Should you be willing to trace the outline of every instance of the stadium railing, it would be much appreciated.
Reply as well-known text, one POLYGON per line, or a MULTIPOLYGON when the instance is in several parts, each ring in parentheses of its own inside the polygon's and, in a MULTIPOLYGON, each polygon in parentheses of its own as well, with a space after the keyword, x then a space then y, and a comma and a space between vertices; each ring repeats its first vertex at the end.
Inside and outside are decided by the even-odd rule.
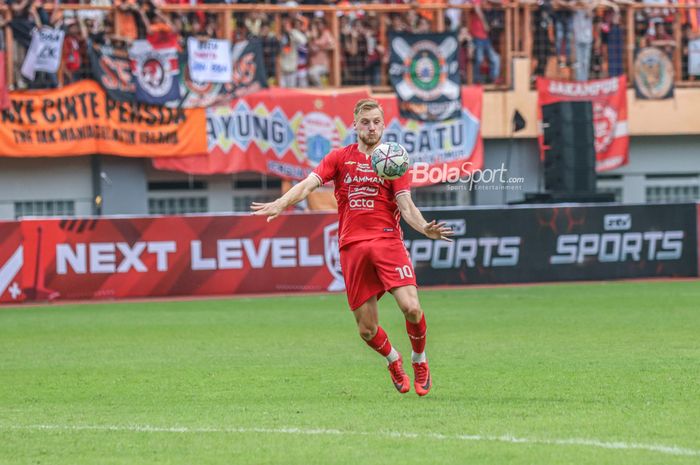
MULTIPOLYGON (((293 7, 263 4, 208 5, 163 5, 160 10, 171 16, 195 13, 216 19, 216 37, 233 39, 242 28, 245 16, 254 12, 265 14, 273 32, 280 37, 282 17, 299 14, 324 18, 337 44, 330 54, 330 68, 327 80, 327 86, 370 85, 377 91, 389 91, 387 72, 388 56, 385 52, 379 62, 379 72, 373 83, 370 79, 365 60, 347 60, 345 33, 356 22, 360 22, 384 52, 388 47, 388 36, 397 15, 413 20, 410 30, 416 25, 432 32, 441 32, 450 29, 450 19, 457 11, 462 23, 454 28, 467 27, 474 8, 470 5, 419 4, 388 5, 379 4, 332 6, 301 6, 293 7), (365 76, 366 82, 358 82, 351 77, 365 76)), ((680 87, 699 87, 700 81, 688 73, 688 57, 690 40, 700 37, 700 9, 697 5, 616 3, 604 1, 594 11, 589 74, 590 79, 624 73, 633 81, 635 53, 643 46, 658 47, 667 52, 672 60, 676 85, 680 87)), ((531 59, 531 74, 566 79, 576 79, 576 39, 561 30, 560 11, 552 11, 550 18, 543 18, 543 6, 534 2, 505 2, 484 9, 491 26, 489 37, 500 58, 501 72, 497 80, 486 84, 488 90, 504 90, 512 87, 513 58, 531 59)), ((17 69, 21 66, 20 57, 15 53, 11 27, 4 26, 7 84, 13 89, 17 69)), ((74 11, 77 17, 85 11, 100 11, 114 19, 115 33, 120 34, 120 15, 114 15, 116 8, 85 5, 59 5, 64 12, 74 11)), ((474 83, 473 43, 467 38, 460 43, 466 48, 461 70, 464 84, 474 83)), ((9 7, 2 5, 0 15, 7 23, 11 18, 9 7)), ((59 72, 59 85, 64 83, 59 72)))

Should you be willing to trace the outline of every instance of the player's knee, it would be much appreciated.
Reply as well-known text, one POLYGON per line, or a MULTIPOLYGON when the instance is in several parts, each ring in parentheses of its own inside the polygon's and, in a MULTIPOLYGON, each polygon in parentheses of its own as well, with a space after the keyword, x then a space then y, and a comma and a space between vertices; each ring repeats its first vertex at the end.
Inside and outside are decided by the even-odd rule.
POLYGON ((360 337, 366 341, 370 340, 376 335, 378 328, 376 325, 362 324, 358 326, 360 337))
POLYGON ((410 299, 402 304, 400 307, 403 312, 406 319, 410 321, 415 322, 419 321, 422 316, 423 312, 417 299, 410 299))

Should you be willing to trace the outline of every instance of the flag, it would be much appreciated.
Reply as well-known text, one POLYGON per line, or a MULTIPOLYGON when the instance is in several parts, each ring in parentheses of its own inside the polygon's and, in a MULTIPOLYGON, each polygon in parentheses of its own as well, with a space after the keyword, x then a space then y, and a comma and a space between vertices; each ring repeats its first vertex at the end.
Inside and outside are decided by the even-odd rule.
POLYGON ((231 83, 232 75, 231 43, 227 40, 210 39, 203 41, 193 37, 189 37, 187 41, 188 67, 190 78, 196 82, 209 83, 231 83))
POLYGON ((396 33, 389 36, 391 50, 389 73, 391 83, 399 99, 399 110, 402 118, 424 121, 442 121, 459 117, 462 109, 458 56, 459 41, 454 33, 424 34, 396 33))
POLYGON ((111 99, 119 101, 135 101, 135 91, 136 87, 131 69, 131 64, 127 54, 120 53, 109 46, 105 45, 91 44, 88 48, 93 77, 104 89, 111 99))
POLYGON ((565 101, 591 101, 593 108, 593 131, 595 136, 596 168, 598 172, 614 169, 627 164, 629 155, 629 137, 627 107, 626 76, 621 76, 606 79, 580 82, 561 81, 537 78, 538 104, 538 118, 540 130, 538 136, 542 159, 544 159, 544 139, 542 129, 542 106, 565 101))
POLYGON ((164 34, 150 35, 147 40, 135 40, 129 50, 129 55, 135 80, 135 92, 136 100, 145 103, 163 105, 169 102, 180 99, 178 49, 177 34, 162 35, 164 34))
POLYGON ((56 73, 60 65, 64 36, 64 31, 47 27, 42 27, 33 29, 31 42, 21 69, 21 74, 28 79, 34 80, 37 71, 51 73, 56 73))

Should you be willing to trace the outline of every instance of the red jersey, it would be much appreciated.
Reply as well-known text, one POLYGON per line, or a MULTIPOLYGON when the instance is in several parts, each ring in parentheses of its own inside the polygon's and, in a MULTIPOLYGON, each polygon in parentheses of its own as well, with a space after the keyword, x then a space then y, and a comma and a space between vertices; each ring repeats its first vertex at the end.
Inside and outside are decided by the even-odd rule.
POLYGON ((331 151, 326 155, 312 173, 319 179, 321 185, 333 180, 335 187, 335 196, 338 204, 339 220, 339 246, 342 247, 353 242, 377 238, 397 238, 402 241, 402 232, 400 228, 400 213, 395 199, 400 195, 410 194, 409 176, 405 175, 395 180, 386 180, 379 178, 372 168, 369 156, 358 150, 358 143, 331 151))

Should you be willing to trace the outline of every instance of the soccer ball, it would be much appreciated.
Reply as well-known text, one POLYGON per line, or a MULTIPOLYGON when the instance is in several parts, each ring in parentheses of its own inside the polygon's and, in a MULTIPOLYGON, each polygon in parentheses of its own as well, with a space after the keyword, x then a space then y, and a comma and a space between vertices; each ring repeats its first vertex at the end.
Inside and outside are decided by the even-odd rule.
POLYGON ((409 167, 409 160, 407 152, 405 148, 399 144, 394 142, 383 143, 376 147, 371 156, 371 166, 380 178, 391 180, 397 179, 405 174, 409 167))

